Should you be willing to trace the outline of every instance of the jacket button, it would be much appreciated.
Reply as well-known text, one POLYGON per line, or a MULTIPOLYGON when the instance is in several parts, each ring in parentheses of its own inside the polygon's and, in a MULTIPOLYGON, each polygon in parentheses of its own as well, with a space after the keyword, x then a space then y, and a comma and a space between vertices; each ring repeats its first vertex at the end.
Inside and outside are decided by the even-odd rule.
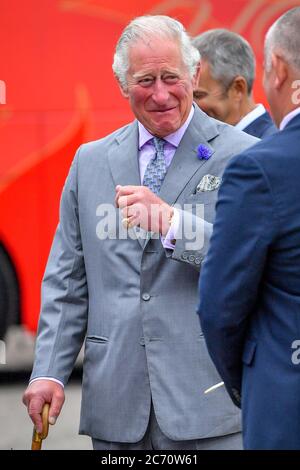
POLYGON ((142 299, 145 301, 149 301, 151 296, 147 293, 143 293, 142 295, 142 299))
POLYGON ((187 260, 188 258, 188 253, 187 252, 183 252, 183 255, 182 253, 181 257, 183 260, 187 260))
POLYGON ((188 258, 190 262, 194 262, 195 260, 195 256, 194 255, 190 255, 188 258))
POLYGON ((195 260, 195 264, 198 265, 202 264, 201 263, 201 258, 196 258, 195 260))

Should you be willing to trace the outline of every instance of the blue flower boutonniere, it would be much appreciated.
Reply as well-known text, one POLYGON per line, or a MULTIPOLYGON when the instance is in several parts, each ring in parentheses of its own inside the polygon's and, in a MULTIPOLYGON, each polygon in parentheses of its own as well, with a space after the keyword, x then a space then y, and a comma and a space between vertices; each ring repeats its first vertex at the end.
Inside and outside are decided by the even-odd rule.
POLYGON ((197 149, 197 155, 198 159, 202 159, 207 160, 212 156, 212 150, 203 144, 200 144, 197 149))

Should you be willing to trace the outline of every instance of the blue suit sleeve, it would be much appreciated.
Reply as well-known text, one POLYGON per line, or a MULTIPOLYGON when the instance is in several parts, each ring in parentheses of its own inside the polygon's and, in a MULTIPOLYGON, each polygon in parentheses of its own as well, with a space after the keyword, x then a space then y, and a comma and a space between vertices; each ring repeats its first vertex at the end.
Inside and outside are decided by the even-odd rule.
POLYGON ((251 315, 256 304, 263 281, 263 276, 266 259, 276 233, 278 221, 274 207, 274 199, 268 179, 261 166, 251 154, 246 152, 232 159, 225 172, 217 206, 216 217, 209 252, 203 266, 200 278, 200 300, 198 312, 210 355, 217 369, 220 374, 231 397, 236 405, 240 406, 240 400, 242 365, 242 353, 251 315))

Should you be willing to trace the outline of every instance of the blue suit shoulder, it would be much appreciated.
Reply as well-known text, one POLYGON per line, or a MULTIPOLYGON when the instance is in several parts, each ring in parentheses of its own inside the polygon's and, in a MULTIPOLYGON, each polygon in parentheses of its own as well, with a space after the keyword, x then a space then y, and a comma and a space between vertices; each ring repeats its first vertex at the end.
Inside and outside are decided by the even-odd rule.
POLYGON ((265 138, 278 132, 278 130, 273 121, 269 113, 267 111, 262 115, 260 116, 256 119, 244 129, 244 132, 259 138, 265 138))
POLYGON ((279 131, 257 142, 256 144, 237 155, 231 160, 232 163, 241 160, 239 159, 251 158, 255 159, 261 165, 266 168, 270 165, 274 167, 276 162, 282 165, 294 156, 299 156, 300 151, 298 146, 293 143, 298 142, 300 129, 300 115, 296 123, 296 118, 283 131, 279 131))
MULTIPOLYGON (((250 175, 251 169, 261 176, 265 181, 280 207, 288 205, 293 205, 293 200, 299 199, 299 191, 300 155, 299 143, 300 121, 300 114, 299 117, 294 119, 284 130, 270 136, 232 158, 225 171, 224 178, 230 173, 238 171, 245 175, 250 175)), ((284 211, 279 210, 284 218, 284 211)))

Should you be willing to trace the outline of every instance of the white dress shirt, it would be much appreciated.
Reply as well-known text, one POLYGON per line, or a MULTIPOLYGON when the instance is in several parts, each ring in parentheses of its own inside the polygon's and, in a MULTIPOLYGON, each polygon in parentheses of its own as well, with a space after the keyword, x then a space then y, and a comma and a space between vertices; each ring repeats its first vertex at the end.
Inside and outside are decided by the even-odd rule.
POLYGON ((286 115, 281 122, 279 129, 282 130, 286 127, 291 120, 299 114, 300 114, 300 107, 297 108, 286 115))
POLYGON ((263 105, 264 104, 258 104, 253 110, 242 118, 235 126, 236 129, 240 130, 244 130, 249 125, 261 116, 267 111, 263 105))

